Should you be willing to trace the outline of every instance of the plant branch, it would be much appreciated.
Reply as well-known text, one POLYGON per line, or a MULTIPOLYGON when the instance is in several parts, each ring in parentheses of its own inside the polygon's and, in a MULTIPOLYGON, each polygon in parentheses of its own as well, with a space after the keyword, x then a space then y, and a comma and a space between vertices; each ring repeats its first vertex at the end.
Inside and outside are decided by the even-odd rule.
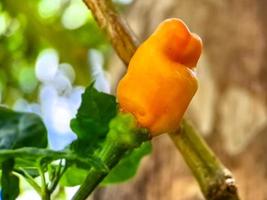
POLYGON ((108 37, 111 42, 113 47, 119 56, 126 66, 128 66, 128 64, 137 47, 137 41, 133 35, 124 19, 119 15, 117 13, 113 5, 111 0, 83 0, 84 2, 91 11, 100 28, 106 33, 108 37))
POLYGON ((203 139, 198 132, 194 129, 192 125, 185 120, 181 121, 180 129, 176 132, 169 134, 176 147, 178 148, 187 164, 196 178, 205 197, 209 200, 239 200, 236 184, 235 186, 235 181, 230 171, 226 169, 207 145, 203 139))
MULTIPOLYGON (((72 199, 73 200, 85 200, 92 192, 104 178, 108 175, 109 171, 100 171, 92 167, 89 171, 85 180, 79 189, 79 190, 72 199)), ((111 169, 115 166, 122 157, 123 155, 127 150, 128 149, 123 148, 117 143, 111 142, 109 141, 104 144, 103 148, 100 153, 99 156, 104 163, 111 169)))

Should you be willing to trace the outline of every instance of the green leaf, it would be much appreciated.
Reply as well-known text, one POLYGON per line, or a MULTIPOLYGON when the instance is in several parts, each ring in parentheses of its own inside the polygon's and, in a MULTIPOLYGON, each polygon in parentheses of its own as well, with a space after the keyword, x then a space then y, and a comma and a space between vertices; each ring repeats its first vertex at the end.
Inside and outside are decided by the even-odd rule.
POLYGON ((7 159, 9 160, 5 160, 2 164, 2 174, 1 181, 2 191, 1 198, 5 200, 15 200, 18 195, 19 195, 19 178, 12 173, 12 172, 14 165, 14 160, 12 159, 7 159))
POLYGON ((15 112, 4 107, 0 107, 0 149, 13 149, 23 147, 46 147, 48 142, 47 139, 47 132, 45 127, 40 117, 35 114, 31 113, 15 112))
POLYGON ((89 153, 92 149, 100 144, 104 140, 107 133, 109 129, 109 121, 116 115, 117 111, 117 105, 115 97, 112 95, 97 91, 93 86, 92 83, 85 91, 82 96, 82 102, 80 106, 76 115, 76 118, 72 119, 71 123, 71 127, 73 131, 78 135, 78 139, 71 144, 72 148, 78 153, 84 155, 89 153))
POLYGON ((70 166, 72 167, 69 167, 62 177, 60 181, 60 184, 64 186, 75 186, 79 185, 83 183, 88 173, 88 170, 81 169, 74 166, 70 166))
MULTIPOLYGON (((107 184, 111 183, 115 183, 125 181, 135 175, 139 164, 142 157, 147 154, 151 151, 151 143, 143 143, 143 141, 148 139, 147 130, 138 127, 135 119, 133 115, 123 113, 119 113, 110 121, 109 126, 109 131, 106 137, 105 143, 101 147, 94 155, 99 156, 99 158, 111 168, 115 165, 112 164, 117 157, 116 164, 123 154, 129 149, 134 149, 134 150, 125 155, 119 163, 113 170, 109 171, 110 175, 108 175, 107 184), (135 149, 133 148, 139 146, 135 149), (138 145, 143 144, 140 146, 138 145)), ((65 186, 73 186, 78 185, 83 183, 89 172, 85 170, 78 169, 77 167, 70 167, 63 176, 61 184, 65 186)))
POLYGON ((22 167, 26 168, 31 169, 35 167, 38 167, 38 161, 41 161, 46 163, 50 163, 55 160, 64 159, 66 159, 70 164, 79 166, 79 168, 88 169, 92 168, 93 167, 101 171, 108 171, 107 167, 103 164, 103 162, 96 157, 91 156, 89 155, 85 158, 78 155, 70 151, 55 151, 47 149, 43 149, 31 147, 26 147, 22 148, 12 150, 10 149, 0 151, 0 163, 2 163, 7 159, 14 159, 15 161, 15 168, 17 167, 18 168, 22 167))
POLYGON ((149 140, 148 142, 144 142, 140 147, 134 149, 130 152, 127 153, 120 161, 110 172, 104 180, 102 181, 101 185, 105 185, 114 184, 126 181, 135 176, 136 173, 141 160, 144 156, 150 154, 152 150, 151 142, 149 140))

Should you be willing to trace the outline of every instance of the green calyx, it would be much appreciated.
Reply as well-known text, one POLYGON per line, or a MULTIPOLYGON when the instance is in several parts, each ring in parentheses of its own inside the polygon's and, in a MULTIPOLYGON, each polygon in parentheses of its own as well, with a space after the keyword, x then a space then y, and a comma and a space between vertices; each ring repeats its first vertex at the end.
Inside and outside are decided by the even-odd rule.
POLYGON ((126 147, 124 148, 129 149, 137 147, 143 142, 149 140, 149 133, 147 129, 139 127, 135 118, 132 114, 119 112, 116 117, 112 119, 109 125, 109 131, 107 135, 107 141, 110 141, 115 142, 121 146, 126 147))

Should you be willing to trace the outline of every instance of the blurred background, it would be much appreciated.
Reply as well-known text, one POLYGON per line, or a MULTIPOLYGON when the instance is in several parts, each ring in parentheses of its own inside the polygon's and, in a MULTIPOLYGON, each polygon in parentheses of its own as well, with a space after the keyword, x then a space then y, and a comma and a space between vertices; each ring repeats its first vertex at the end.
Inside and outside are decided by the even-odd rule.
MULTIPOLYGON (((148 37, 162 20, 171 17, 178 17, 184 20, 191 30, 202 37, 204 45, 204 52, 198 65, 198 74, 200 85, 198 92, 190 106, 187 116, 196 126, 209 144, 227 167, 233 172, 238 184, 242 200, 267 200, 267 105, 267 22, 266 18, 267 0, 237 0, 227 1, 201 0, 197 1, 193 0, 114 0, 116 7, 127 20, 133 31, 141 41, 148 37)), ((98 28, 90 12, 85 6, 81 0, 0 0, 0 103, 8 106, 16 110, 34 112, 42 117, 48 129, 50 147, 54 149, 61 149, 76 137, 69 128, 69 121, 75 114, 80 102, 80 96, 84 89, 92 80, 96 80, 96 87, 100 90, 114 93, 118 81, 125 71, 125 67, 113 51, 107 40, 98 28)), ((136 177, 129 182, 106 188, 99 188, 90 199, 96 200, 108 200, 112 199, 121 200, 199 200, 203 199, 196 182, 181 157, 168 137, 163 135, 153 141, 154 148, 152 155, 144 159, 136 177)))

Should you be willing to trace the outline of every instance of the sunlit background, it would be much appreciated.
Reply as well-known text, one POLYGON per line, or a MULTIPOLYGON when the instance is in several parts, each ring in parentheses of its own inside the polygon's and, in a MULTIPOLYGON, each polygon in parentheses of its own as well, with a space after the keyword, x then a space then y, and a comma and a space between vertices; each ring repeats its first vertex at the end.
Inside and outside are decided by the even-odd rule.
MULTIPOLYGON (((85 86, 89 85, 91 81, 95 81, 95 86, 100 90, 106 92, 110 92, 110 86, 105 69, 106 59, 110 53, 111 48, 99 30, 90 12, 81 0, 56 0, 22 1, 0 1, 0 102, 9 106, 16 110, 21 111, 33 112, 39 114, 43 119, 48 129, 50 147, 57 150, 63 148, 75 138, 69 127, 69 121, 75 114, 80 103, 81 95, 85 86)), ((115 2, 122 8, 132 1, 128 0, 120 1, 115 2)))

